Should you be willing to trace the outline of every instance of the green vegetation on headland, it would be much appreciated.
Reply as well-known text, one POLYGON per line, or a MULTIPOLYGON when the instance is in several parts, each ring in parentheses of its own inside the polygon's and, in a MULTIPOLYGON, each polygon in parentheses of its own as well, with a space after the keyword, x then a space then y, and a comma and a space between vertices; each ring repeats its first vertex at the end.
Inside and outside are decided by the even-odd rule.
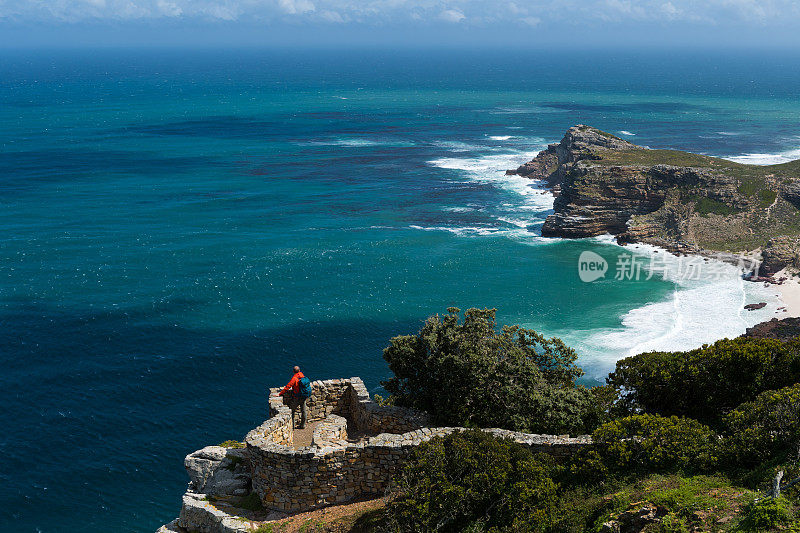
POLYGON ((709 169, 730 176, 742 179, 772 176, 790 178, 800 178, 800 160, 771 165, 762 165, 744 164, 716 157, 676 150, 658 149, 635 149, 604 152, 594 163, 606 166, 623 165, 636 165, 650 167, 657 165, 665 165, 709 169))
POLYGON ((594 442, 574 456, 558 459, 476 430, 448 435, 419 446, 396 478, 391 497, 375 527, 388 531, 684 532, 697 531, 800 531, 800 491, 787 487, 777 499, 766 494, 777 471, 784 471, 786 481, 800 477, 800 340, 742 338, 720 341, 689 352, 652 352, 620 360, 605 386, 588 390, 573 383, 582 372, 575 364, 575 353, 558 339, 547 339, 517 326, 496 329, 493 310, 469 309, 462 321, 458 309, 449 309, 448 314, 429 318, 419 334, 393 338, 384 354, 395 376, 386 383, 390 403, 427 409, 438 424, 511 429, 547 433, 590 431, 594 442))
POLYGON ((771 259, 767 262, 769 275, 792 263, 794 257, 800 256, 800 160, 774 165, 743 164, 715 157, 676 150, 643 148, 590 126, 578 125, 569 129, 560 143, 551 145, 532 160, 509 172, 543 181, 559 195, 554 204, 554 213, 548 217, 541 230, 545 237, 580 238, 611 233, 624 242, 644 242, 683 252, 722 251, 733 253, 760 249, 771 259), (776 248, 772 240, 778 236, 785 237, 776 248))

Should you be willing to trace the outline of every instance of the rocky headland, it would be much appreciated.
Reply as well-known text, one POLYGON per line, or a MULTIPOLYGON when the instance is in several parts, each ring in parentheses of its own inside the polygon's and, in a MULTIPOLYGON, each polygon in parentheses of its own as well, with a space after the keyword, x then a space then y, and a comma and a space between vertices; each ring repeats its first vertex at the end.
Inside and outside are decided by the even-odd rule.
POLYGON ((590 126, 577 125, 567 131, 561 142, 551 145, 532 160, 507 173, 542 180, 555 195, 554 213, 547 218, 542 229, 542 236, 576 238, 613 234, 620 243, 641 242, 656 245, 673 252, 702 254, 724 258, 725 254, 761 253, 761 275, 769 276, 787 267, 798 267, 800 261, 800 161, 768 166, 745 165, 718 158, 674 150, 651 149, 639 146, 590 126))

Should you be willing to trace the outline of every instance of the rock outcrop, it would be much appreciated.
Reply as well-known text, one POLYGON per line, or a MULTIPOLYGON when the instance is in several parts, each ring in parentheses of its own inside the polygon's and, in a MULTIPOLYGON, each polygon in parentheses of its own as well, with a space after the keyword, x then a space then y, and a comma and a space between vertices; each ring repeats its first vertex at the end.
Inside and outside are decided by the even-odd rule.
POLYGON ((510 175, 516 174, 533 179, 544 180, 557 194, 567 173, 582 159, 597 159, 597 150, 631 150, 641 148, 633 144, 591 127, 583 125, 578 125, 569 129, 560 143, 552 144, 545 150, 541 152, 531 161, 522 165, 515 170, 510 170, 506 173, 510 175))
POLYGON ((189 490, 195 493, 217 496, 246 496, 250 491, 250 476, 246 467, 246 453, 245 449, 226 448, 219 446, 209 446, 190 454, 185 458, 184 465, 190 480, 189 490))
POLYGON ((771 276, 788 266, 796 268, 800 266, 800 238, 795 236, 781 236, 771 239, 762 250, 762 261, 759 275, 764 276, 771 276))
POLYGON ((793 317, 782 319, 773 318, 769 321, 760 323, 746 330, 745 337, 778 339, 776 340, 787 341, 800 337, 800 318, 793 317))
POLYGON ((736 252, 764 248, 767 269, 771 272, 793 263, 800 264, 800 246, 794 237, 800 233, 800 165, 789 164, 768 166, 744 165, 712 157, 671 150, 653 150, 641 147, 589 126, 579 125, 569 129, 560 143, 551 145, 529 162, 507 173, 544 181, 557 196, 553 212, 542 226, 542 235, 548 237, 581 238, 611 233, 621 242, 648 242, 674 251, 689 252, 713 251, 736 252), (770 244, 769 239, 777 235, 788 235, 770 244))

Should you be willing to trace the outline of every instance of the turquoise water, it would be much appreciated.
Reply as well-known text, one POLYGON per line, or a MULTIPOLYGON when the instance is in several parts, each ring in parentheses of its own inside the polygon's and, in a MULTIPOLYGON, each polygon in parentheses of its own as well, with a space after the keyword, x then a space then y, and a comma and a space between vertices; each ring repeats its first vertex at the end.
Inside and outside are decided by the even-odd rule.
MULTIPOLYGON (((415 331, 425 317, 453 306, 497 307, 501 323, 521 323, 550 335, 560 335, 577 348, 589 383, 602 378, 617 358, 649 348, 679 349, 743 332, 745 326, 771 317, 778 305, 770 291, 729 277, 718 281, 614 280, 581 283, 576 272, 579 253, 591 249, 613 262, 620 250, 607 239, 572 241, 543 239, 537 234, 553 199, 521 178, 503 176, 578 122, 590 124, 643 144, 767 162, 792 158, 800 146, 800 56, 638 53, 444 52, 440 53, 235 51, 119 51, 115 52, 6 53, 0 59, 0 349, 1 500, 0 531, 152 531, 175 516, 187 480, 181 466, 184 455, 200 447, 243 435, 266 417, 265 389, 288 380, 290 367, 297 363, 313 378, 360 375, 374 393, 388 373, 380 352, 391 336, 415 331), (769 300, 765 310, 742 315, 741 302, 769 300)), ((631 250, 646 260, 649 250, 631 250)))

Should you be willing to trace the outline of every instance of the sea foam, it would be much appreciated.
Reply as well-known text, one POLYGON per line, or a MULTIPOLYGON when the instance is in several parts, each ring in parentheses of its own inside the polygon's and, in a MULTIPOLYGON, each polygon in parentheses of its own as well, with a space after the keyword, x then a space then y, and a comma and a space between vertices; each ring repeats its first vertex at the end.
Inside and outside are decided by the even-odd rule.
MULTIPOLYGON (((552 212, 554 198, 538 181, 515 175, 506 175, 505 171, 533 158, 538 154, 542 139, 536 138, 539 142, 536 150, 530 150, 530 140, 518 142, 525 148, 508 148, 502 153, 485 153, 493 150, 489 147, 482 147, 485 154, 464 157, 445 157, 429 161, 429 165, 443 169, 460 171, 459 178, 470 181, 490 184, 508 193, 504 202, 496 206, 491 206, 494 213, 495 224, 490 227, 440 226, 422 227, 417 225, 417 229, 448 231, 460 235, 472 236, 501 235, 530 243, 540 243, 545 241, 534 228, 541 225, 548 214, 552 212)), ((453 212, 454 208, 450 207, 444 209, 453 212)))
POLYGON ((298 143, 303 146, 325 146, 348 147, 354 148, 365 147, 385 146, 404 147, 414 146, 415 142, 404 140, 366 138, 350 137, 344 138, 337 138, 325 140, 305 141, 298 143))
POLYGON ((738 163, 760 165, 771 165, 789 162, 800 158, 800 149, 787 151, 773 154, 765 153, 752 153, 735 156, 724 157, 726 159, 738 163))
POLYGON ((641 259, 648 272, 651 265, 657 265, 654 276, 670 281, 675 285, 667 300, 652 302, 640 307, 629 310, 620 317, 620 327, 578 331, 564 332, 563 338, 581 353, 590 354, 582 363, 588 375, 601 378, 614 368, 615 362, 620 358, 650 351, 673 351, 694 349, 722 338, 731 338, 743 334, 747 328, 773 317, 781 303, 776 288, 742 280, 741 270, 735 265, 698 257, 677 257, 647 244, 619 247, 620 253, 629 253, 641 259), (767 302, 766 307, 753 311, 744 310, 745 303, 767 302), (701 265, 696 276, 685 275, 688 264, 701 265))

